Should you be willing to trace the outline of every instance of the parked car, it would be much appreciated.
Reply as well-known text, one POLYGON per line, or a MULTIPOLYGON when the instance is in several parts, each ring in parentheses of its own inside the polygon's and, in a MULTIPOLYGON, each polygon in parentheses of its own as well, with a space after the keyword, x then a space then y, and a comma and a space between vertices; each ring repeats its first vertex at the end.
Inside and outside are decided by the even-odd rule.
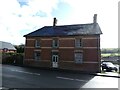
POLYGON ((116 73, 118 69, 117 68, 113 63, 109 62, 102 62, 101 66, 102 68, 102 70, 111 71, 116 71, 116 73))

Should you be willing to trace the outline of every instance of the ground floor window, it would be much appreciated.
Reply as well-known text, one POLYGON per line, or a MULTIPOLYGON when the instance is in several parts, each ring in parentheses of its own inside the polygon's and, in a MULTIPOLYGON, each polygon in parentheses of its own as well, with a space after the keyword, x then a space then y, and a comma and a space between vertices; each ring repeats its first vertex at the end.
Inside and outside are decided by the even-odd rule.
POLYGON ((75 55, 75 63, 82 63, 83 61, 83 54, 80 52, 76 52, 75 55))
POLYGON ((34 59, 36 60, 40 60, 40 52, 35 52, 34 55, 34 59))

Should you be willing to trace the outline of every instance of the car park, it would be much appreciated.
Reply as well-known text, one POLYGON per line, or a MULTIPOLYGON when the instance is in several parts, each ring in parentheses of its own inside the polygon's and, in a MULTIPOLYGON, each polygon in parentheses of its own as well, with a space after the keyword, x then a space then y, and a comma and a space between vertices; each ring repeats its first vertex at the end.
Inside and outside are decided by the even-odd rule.
POLYGON ((118 69, 117 68, 113 63, 109 62, 102 62, 101 65, 103 71, 116 71, 117 73, 118 69))

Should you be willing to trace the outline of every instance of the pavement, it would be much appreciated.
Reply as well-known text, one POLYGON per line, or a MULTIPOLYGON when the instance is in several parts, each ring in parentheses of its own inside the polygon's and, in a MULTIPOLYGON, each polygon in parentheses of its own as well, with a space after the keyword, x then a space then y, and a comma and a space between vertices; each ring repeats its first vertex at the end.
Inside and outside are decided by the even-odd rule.
POLYGON ((97 76, 101 76, 112 77, 120 78, 120 74, 119 74, 115 72, 105 72, 103 73, 96 73, 97 76))

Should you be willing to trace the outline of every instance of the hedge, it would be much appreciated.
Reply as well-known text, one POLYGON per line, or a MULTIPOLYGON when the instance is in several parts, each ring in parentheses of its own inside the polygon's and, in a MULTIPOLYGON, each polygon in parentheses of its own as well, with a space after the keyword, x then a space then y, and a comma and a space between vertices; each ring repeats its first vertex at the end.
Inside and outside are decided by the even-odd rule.
POLYGON ((22 53, 3 53, 2 56, 2 63, 5 64, 13 64, 22 65, 23 64, 23 60, 24 54, 22 53))

